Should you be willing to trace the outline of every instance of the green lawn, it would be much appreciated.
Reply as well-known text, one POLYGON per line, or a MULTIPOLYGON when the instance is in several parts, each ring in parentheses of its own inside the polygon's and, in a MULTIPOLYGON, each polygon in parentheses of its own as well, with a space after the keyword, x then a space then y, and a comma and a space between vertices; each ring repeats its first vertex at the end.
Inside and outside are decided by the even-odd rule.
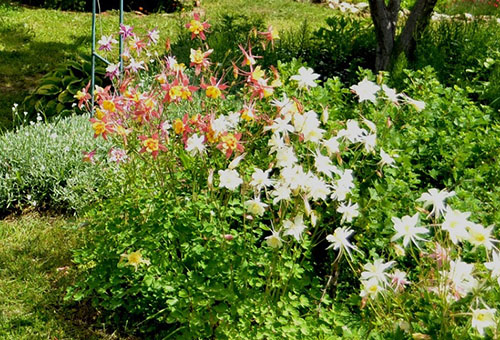
POLYGON ((21 217, 0 221, 0 340, 65 339, 118 339, 118 337, 103 330, 95 330, 90 325, 95 322, 93 314, 87 306, 68 306, 64 304, 63 299, 67 285, 71 282, 71 251, 78 241, 77 223, 58 217, 41 217, 35 214, 28 214, 21 217))
MULTIPOLYGON (((0 94, 0 129, 10 126, 13 103, 20 103, 29 92, 36 87, 37 81, 44 74, 52 70, 60 63, 79 54, 89 54, 91 46, 91 14, 40 9, 15 6, 4 0, 0 0, 0 94)), ((332 11, 326 7, 288 0, 257 0, 253 1, 235 0, 204 0, 202 9, 209 20, 214 20, 223 14, 238 13, 251 14, 280 29, 285 29, 298 26, 305 20, 319 26, 332 11)), ((133 13, 125 13, 125 22, 141 29, 158 27, 163 38, 170 36, 175 40, 176 33, 187 19, 180 16, 188 16, 190 13, 154 14, 143 16, 133 13)), ((111 11, 99 15, 97 23, 97 39, 103 34, 109 34, 117 31, 118 11, 111 11)))

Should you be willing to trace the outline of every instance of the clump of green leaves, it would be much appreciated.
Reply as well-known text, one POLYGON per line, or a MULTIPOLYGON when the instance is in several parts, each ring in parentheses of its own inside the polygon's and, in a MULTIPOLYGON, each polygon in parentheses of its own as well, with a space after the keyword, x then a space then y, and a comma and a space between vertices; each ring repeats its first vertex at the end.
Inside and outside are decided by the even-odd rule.
MULTIPOLYGON (((91 74, 91 61, 89 56, 74 60, 67 61, 52 71, 42 77, 37 87, 31 94, 24 99, 21 105, 24 111, 28 112, 28 119, 34 119, 38 113, 42 112, 46 119, 50 119, 54 117, 63 117, 71 115, 75 112, 82 113, 82 111, 75 106, 75 95, 90 82, 91 74)), ((95 70, 96 80, 96 85, 104 86, 110 82, 104 79, 105 69, 99 62, 95 70)))

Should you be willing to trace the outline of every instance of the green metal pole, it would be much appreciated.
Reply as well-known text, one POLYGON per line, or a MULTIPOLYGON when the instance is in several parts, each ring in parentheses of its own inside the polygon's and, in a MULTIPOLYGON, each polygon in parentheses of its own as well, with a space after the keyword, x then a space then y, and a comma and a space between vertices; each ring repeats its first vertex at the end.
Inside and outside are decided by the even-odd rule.
POLYGON ((90 88, 91 102, 91 108, 92 116, 94 113, 94 99, 95 77, 95 64, 96 60, 95 55, 95 28, 96 6, 96 0, 92 0, 92 46, 91 53, 92 51, 91 60, 91 84, 90 88))

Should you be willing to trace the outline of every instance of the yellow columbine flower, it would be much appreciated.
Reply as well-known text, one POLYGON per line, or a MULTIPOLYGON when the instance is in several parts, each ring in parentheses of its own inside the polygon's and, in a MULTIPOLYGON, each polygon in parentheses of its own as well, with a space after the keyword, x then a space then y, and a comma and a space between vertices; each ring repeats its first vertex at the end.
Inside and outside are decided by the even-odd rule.
POLYGON ((198 34, 204 30, 204 28, 201 22, 197 20, 193 19, 190 22, 190 26, 188 29, 191 33, 198 34))
POLYGON ((169 91, 169 95, 172 100, 178 99, 177 98, 182 96, 182 86, 176 85, 178 86, 173 86, 169 91))
POLYGON ((121 257, 126 259, 127 263, 125 264, 135 267, 135 270, 137 270, 138 266, 142 264, 150 265, 150 261, 146 259, 143 258, 141 253, 140 250, 127 254, 122 254, 121 257))
POLYGON ((102 120, 105 114, 104 113, 101 109, 100 111, 100 108, 96 108, 95 115, 96 118, 100 120, 102 120))
POLYGON ((181 97, 182 99, 186 99, 190 98, 192 94, 190 90, 186 87, 184 86, 182 87, 181 88, 181 97))
POLYGON ((159 149, 159 142, 157 139, 151 138, 149 138, 143 141, 143 145, 146 149, 148 152, 152 152, 160 150, 159 149))
POLYGON ((219 98, 221 96, 221 92, 219 88, 215 86, 209 85, 211 86, 207 86, 206 91, 206 96, 210 98, 215 99, 219 98))
POLYGON ((106 126, 104 122, 100 121, 95 121, 97 122, 92 123, 92 127, 96 135, 98 135, 103 134, 106 130, 106 126))
POLYGON ((86 94, 80 91, 77 91, 77 93, 78 94, 74 95, 74 99, 75 98, 78 100, 82 100, 84 98, 86 94))
POLYGON ((102 104, 103 109, 104 109, 111 112, 115 112, 116 108, 114 102, 109 100, 104 100, 102 104))
POLYGON ((202 49, 195 50, 191 49, 190 59, 192 63, 199 64, 200 64, 203 62, 204 56, 202 51, 200 50, 202 49))
POLYGON ((230 133, 226 135, 221 137, 221 141, 225 150, 229 149, 233 150, 236 149, 237 145, 238 145, 238 141, 234 135, 230 133))
POLYGON ((182 134, 184 131, 184 124, 181 119, 176 119, 173 123, 173 128, 175 133, 178 134, 182 134))
POLYGON ((259 67, 258 65, 252 73, 252 75, 251 75, 253 80, 258 81, 262 79, 265 75, 265 72, 261 69, 260 65, 259 67))

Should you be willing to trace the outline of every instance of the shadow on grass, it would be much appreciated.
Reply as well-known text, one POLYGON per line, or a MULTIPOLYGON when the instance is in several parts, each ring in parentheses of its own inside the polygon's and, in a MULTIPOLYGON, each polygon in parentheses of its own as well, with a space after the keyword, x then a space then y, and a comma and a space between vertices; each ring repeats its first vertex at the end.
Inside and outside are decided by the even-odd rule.
POLYGON ((12 127, 12 107, 14 103, 20 103, 37 85, 39 79, 45 74, 51 71, 61 63, 76 56, 83 45, 88 45, 91 40, 91 35, 71 35, 69 43, 37 41, 37 34, 27 25, 20 25, 9 22, 4 19, 0 19, 0 94, 0 130, 12 127))

